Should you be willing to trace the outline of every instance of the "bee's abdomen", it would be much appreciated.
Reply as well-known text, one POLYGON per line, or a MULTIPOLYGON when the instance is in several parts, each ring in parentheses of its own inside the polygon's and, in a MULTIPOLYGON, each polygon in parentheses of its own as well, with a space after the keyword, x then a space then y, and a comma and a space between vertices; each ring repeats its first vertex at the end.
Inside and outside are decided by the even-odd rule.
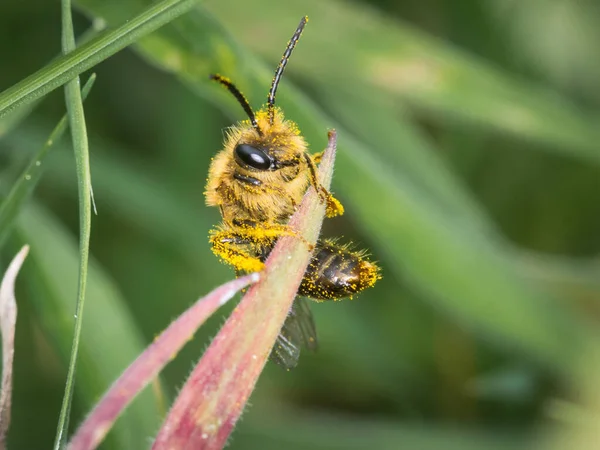
POLYGON ((311 261, 301 283, 298 294, 317 300, 336 300, 351 296, 371 286, 380 278, 379 269, 375 264, 369 261, 359 252, 354 252, 347 247, 338 245, 334 242, 324 241, 318 241, 311 261))

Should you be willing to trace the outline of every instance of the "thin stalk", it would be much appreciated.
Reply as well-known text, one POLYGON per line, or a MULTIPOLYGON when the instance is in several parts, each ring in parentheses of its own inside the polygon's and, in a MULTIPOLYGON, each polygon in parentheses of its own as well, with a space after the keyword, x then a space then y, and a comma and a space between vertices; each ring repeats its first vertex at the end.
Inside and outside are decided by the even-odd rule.
MULTIPOLYGON (((65 97, 71 132, 77 172, 78 185, 80 229, 79 244, 79 275, 73 341, 64 395, 53 449, 58 450, 66 444, 66 437, 74 388, 78 351, 83 319, 89 252, 89 245, 91 230, 91 208, 92 204, 91 177, 89 163, 89 151, 85 118, 78 76, 77 76, 65 84, 65 97)), ((75 50, 76 46, 72 20, 71 0, 62 0, 62 50, 65 55, 75 50)))

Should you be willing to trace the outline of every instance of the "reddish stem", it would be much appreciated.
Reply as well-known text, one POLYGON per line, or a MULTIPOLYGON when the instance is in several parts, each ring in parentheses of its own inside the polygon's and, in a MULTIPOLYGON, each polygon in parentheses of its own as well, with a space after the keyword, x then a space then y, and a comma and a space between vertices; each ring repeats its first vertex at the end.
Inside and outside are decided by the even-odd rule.
MULTIPOLYGON (((304 273, 311 257, 311 253, 306 241, 315 244, 319 234, 325 211, 325 206, 311 187, 305 197, 299 209, 288 224, 305 237, 306 242, 294 237, 281 237, 267 261, 259 283, 253 286, 240 302, 209 347, 183 387, 153 445, 153 450, 170 449, 216 450, 223 447, 236 422, 240 416, 262 370, 291 306, 304 273)), ((336 137, 335 132, 330 132, 328 146, 319 168, 320 184, 329 187, 335 154, 336 137)))

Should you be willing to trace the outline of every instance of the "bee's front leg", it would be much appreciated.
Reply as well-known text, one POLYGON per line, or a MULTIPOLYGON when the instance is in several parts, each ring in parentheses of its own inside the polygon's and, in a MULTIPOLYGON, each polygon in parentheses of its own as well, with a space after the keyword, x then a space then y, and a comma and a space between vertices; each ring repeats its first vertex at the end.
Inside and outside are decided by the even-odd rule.
POLYGON ((315 161, 318 157, 319 162, 323 153, 315 155, 316 157, 305 152, 305 159, 309 168, 310 182, 323 202, 326 203, 326 217, 335 217, 344 213, 343 205, 324 187, 319 183, 316 170, 315 161))
POLYGON ((311 154, 312 159, 315 164, 320 164, 322 157, 323 157, 324 151, 322 151, 317 153, 311 154))
POLYGON ((296 231, 287 225, 275 223, 255 222, 256 223, 246 224, 244 228, 247 237, 252 240, 252 239, 256 242, 267 242, 272 241, 273 246, 276 239, 283 236, 291 236, 297 238, 306 244, 311 252, 314 250, 314 245, 310 244, 307 240, 296 231))

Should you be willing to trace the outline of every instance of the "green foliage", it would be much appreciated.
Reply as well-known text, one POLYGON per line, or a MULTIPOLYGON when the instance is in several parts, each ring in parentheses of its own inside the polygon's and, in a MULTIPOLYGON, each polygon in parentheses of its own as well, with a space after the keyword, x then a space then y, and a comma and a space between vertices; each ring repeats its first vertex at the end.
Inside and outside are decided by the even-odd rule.
MULTIPOLYGON (((148 5, 136 0, 77 0, 76 30, 104 20, 110 30, 65 57, 60 57, 31 78, 25 77, 56 56, 60 34, 57 5, 38 1, 39 18, 20 10, 16 2, 0 7, 0 25, 9 30, 9 14, 28 22, 13 36, 19 47, 0 41, 0 110, 13 112, 0 118, 0 194, 23 187, 20 175, 65 109, 57 95, 33 111, 15 107, 49 92, 129 44, 135 46, 98 66, 99 79, 85 107, 95 199, 98 207, 90 247, 92 257, 72 422, 73 426, 134 356, 196 297, 233 275, 208 251, 207 232, 219 219, 218 212, 203 206, 203 189, 209 160, 221 146, 222 129, 245 116, 237 103, 222 89, 207 80, 216 71, 233 79, 256 109, 265 101, 274 68, 301 15, 311 18, 280 85, 277 102, 300 127, 314 152, 324 148, 329 127, 338 130, 339 147, 332 188, 346 206, 346 216, 325 221, 324 235, 345 237, 368 249, 383 268, 384 277, 375 288, 350 302, 313 305, 321 343, 318 354, 303 353, 299 367, 288 374, 268 365, 230 448, 530 448, 539 423, 574 425, 574 443, 586 449, 586 434, 577 434, 578 414, 553 414, 549 406, 582 389, 588 401, 569 410, 598 412, 597 367, 592 361, 598 346, 600 191, 598 187, 600 84, 596 38, 600 23, 594 2, 465 2, 461 8, 445 0, 397 1, 208 2, 142 39, 134 30, 150 30, 132 19, 148 5), (445 423, 460 424, 461 430, 445 431, 445 423), (498 428, 514 430, 500 438, 498 428), (541 23, 563 24, 551 30, 541 23)), ((57 416, 70 347, 77 282, 77 187, 71 147, 57 141, 44 161, 45 173, 26 209, 0 222, 0 236, 7 234, 1 260, 5 263, 23 241, 32 246, 16 290, 24 321, 17 324, 15 379, 24 386, 39 386, 46 394, 36 399, 15 392, 9 448, 48 448, 57 416), (34 435, 23 411, 40 409, 45 398, 53 398, 53 411, 35 418, 42 431, 34 435)), ((161 418, 149 392, 126 412, 104 448, 146 448, 161 418)), ((210 321, 164 373, 168 394, 175 393, 223 319, 210 321)), ((164 16, 152 29, 173 18, 164 16)))
MULTIPOLYGON (((54 445, 54 450, 59 450, 66 445, 75 381, 75 372, 77 366, 87 284, 92 207, 93 195, 89 159, 89 146, 82 97, 80 90, 80 77, 76 76, 65 83, 65 100, 70 128, 78 182, 79 214, 79 266, 77 296, 75 311, 75 320, 70 358, 63 400, 59 417, 54 445)), ((62 0, 61 5, 62 31, 61 29, 62 54, 67 55, 76 50, 75 36, 73 26, 71 0, 62 0)))

